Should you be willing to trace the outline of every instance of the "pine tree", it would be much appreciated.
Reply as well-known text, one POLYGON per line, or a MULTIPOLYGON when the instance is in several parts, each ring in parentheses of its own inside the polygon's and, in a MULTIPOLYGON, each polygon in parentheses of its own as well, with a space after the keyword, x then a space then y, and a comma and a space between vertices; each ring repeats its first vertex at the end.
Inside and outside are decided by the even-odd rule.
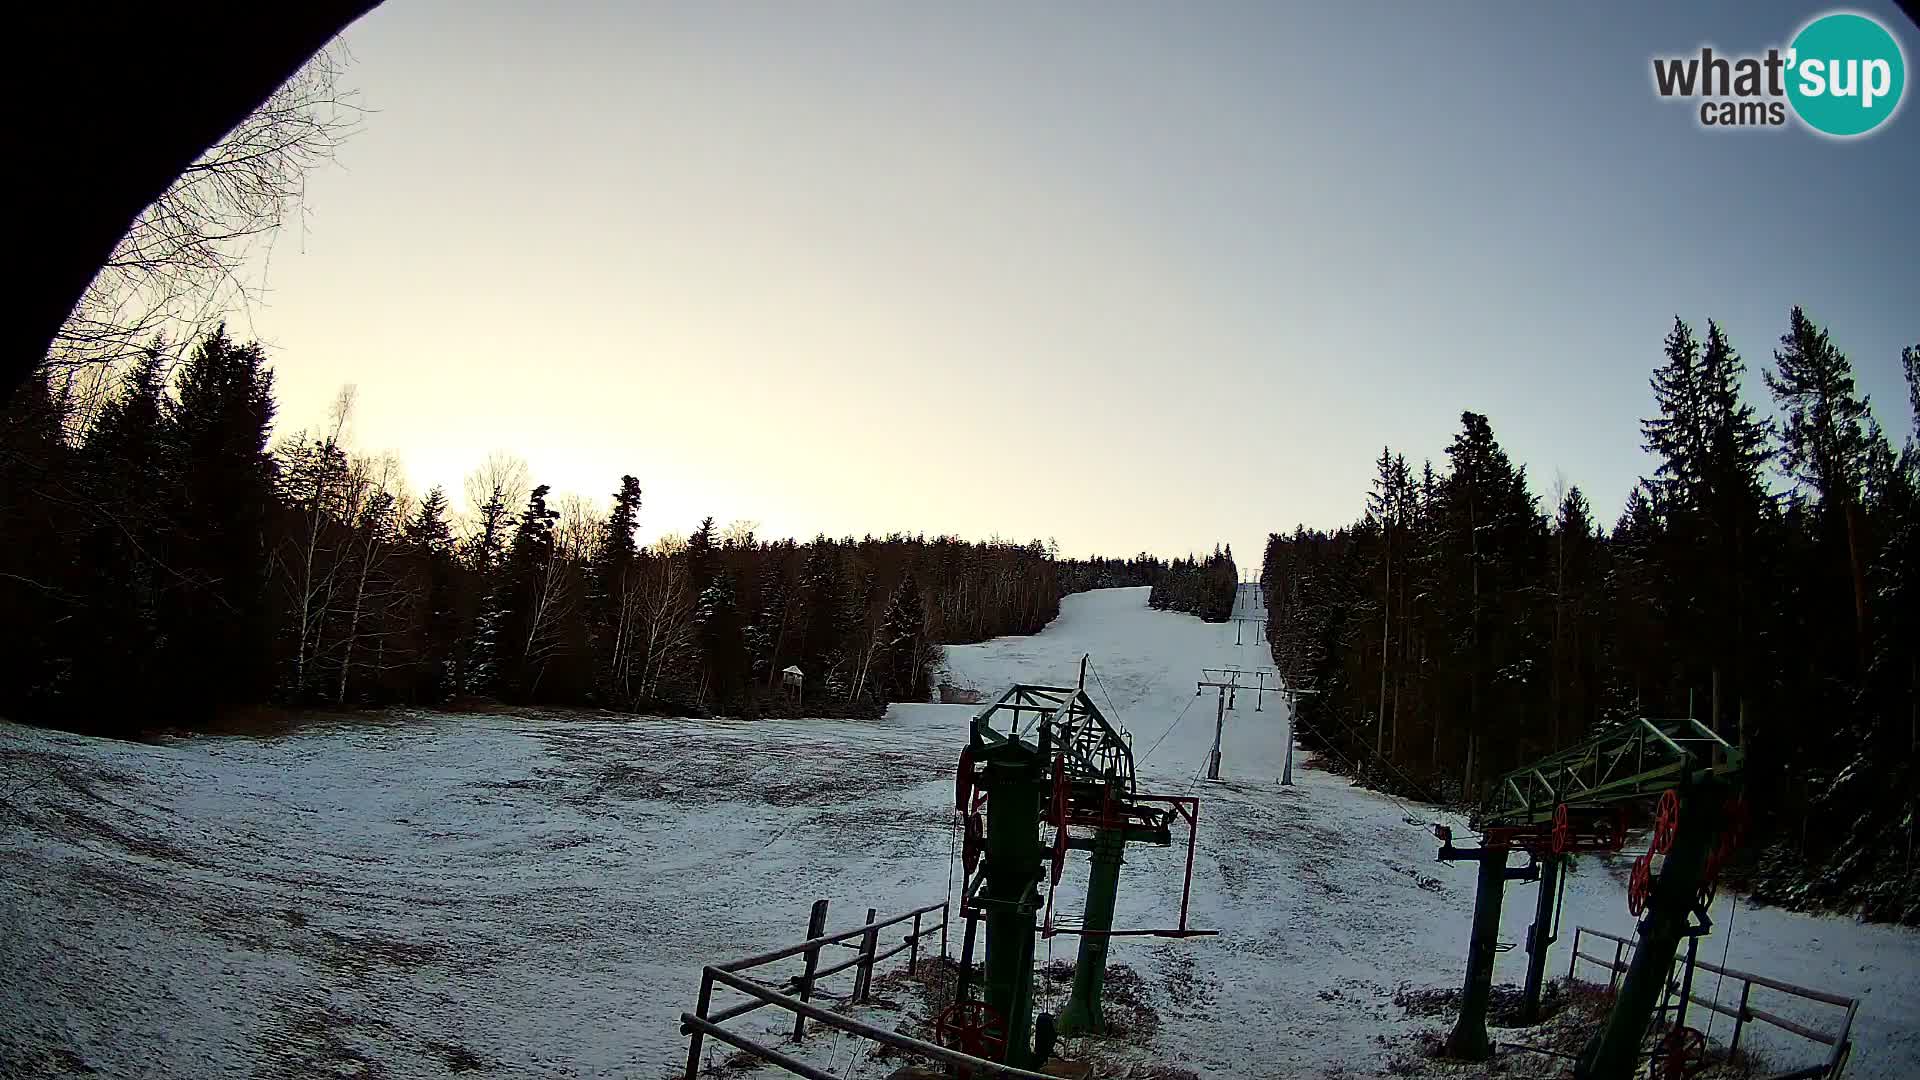
POLYGON ((56 704, 72 681, 71 660, 76 651, 69 635, 74 618, 92 598, 73 594, 75 571, 62 536, 69 528, 60 478, 68 471, 71 455, 63 436, 69 404, 40 373, 20 384, 12 398, 0 403, 0 612, 0 711, 33 710, 56 704))
POLYGON ((891 598, 881 631, 883 655, 881 673, 877 681, 886 699, 896 701, 926 701, 929 695, 929 655, 933 646, 926 633, 926 612, 920 590, 910 568, 902 577, 891 598))
POLYGON ((560 514, 547 506, 548 485, 538 485, 530 492, 527 508, 519 517, 498 589, 498 633, 495 638, 500 686, 519 699, 531 699, 559 642, 554 591, 558 572, 554 526, 560 514))
POLYGON ((1677 316, 1664 344, 1667 363, 1653 373, 1651 383, 1659 416, 1641 422, 1645 449, 1659 457, 1654 483, 1662 496, 1672 503, 1690 505, 1699 486, 1706 456, 1703 391, 1701 383, 1699 345, 1690 327, 1677 316))
POLYGON ((462 684, 456 644, 461 640, 455 573, 456 545, 448 518, 449 504, 444 490, 437 485, 429 490, 403 528, 402 540, 418 564, 424 581, 419 593, 415 623, 420 626, 423 640, 416 694, 427 702, 441 702, 462 684))
POLYGON ((640 557, 636 537, 642 493, 636 477, 623 475, 591 566, 592 583, 588 606, 595 663, 594 682, 599 699, 626 708, 635 698, 632 684, 643 615, 638 570, 640 557))
POLYGON ((802 700, 811 701, 846 696, 845 674, 847 641, 851 626, 844 569, 836 546, 823 537, 816 539, 810 547, 803 575, 803 600, 801 654, 804 684, 802 700))
POLYGON ((181 457, 181 483, 173 493, 176 536, 168 546, 182 585, 165 593, 159 622, 167 645, 164 668, 174 676, 174 692, 166 697, 189 711, 215 703, 263 701, 272 680, 272 627, 267 600, 267 521, 274 499, 274 463, 266 448, 275 410, 272 375, 259 344, 238 345, 219 327, 196 347, 180 370, 176 399, 168 417, 169 439, 181 457))
POLYGON ((749 706, 747 678, 749 670, 733 576, 724 570, 716 570, 698 596, 694 617, 707 688, 717 711, 749 706))
POLYGON ((1754 618, 1753 601, 1758 566, 1752 546, 1763 517, 1771 505, 1762 480, 1762 466, 1771 453, 1769 427, 1740 396, 1743 363, 1718 326, 1710 320, 1704 349, 1699 347, 1685 323, 1678 320, 1667 340, 1667 364, 1655 373, 1653 384, 1660 416, 1642 422, 1647 448, 1661 458, 1651 492, 1672 526, 1660 558, 1671 595, 1663 605, 1676 623, 1674 641, 1690 643, 1691 656, 1709 678, 1712 723, 1721 725, 1723 700, 1738 701, 1744 694, 1754 618))
POLYGON ((422 552, 443 557, 451 557, 455 546, 451 527, 448 520, 449 504, 443 488, 437 484, 429 490, 406 523, 403 532, 404 542, 422 552))
POLYGON ((82 525, 79 590, 87 600, 74 636, 84 644, 74 650, 75 675, 72 707, 105 716, 118 715, 126 705, 155 693, 161 591, 176 586, 165 545, 173 532, 171 494, 179 487, 181 460, 170 438, 164 362, 157 345, 124 374, 115 392, 101 407, 78 452, 78 482, 91 508, 82 525))
POLYGON ((1782 469, 1816 494, 1822 515, 1828 525, 1831 546, 1843 552, 1851 589, 1858 646, 1863 664, 1868 650, 1868 603, 1865 568, 1867 540, 1860 504, 1860 490, 1866 474, 1871 446, 1865 424, 1870 418, 1868 400, 1857 396, 1850 362, 1823 330, 1813 324, 1798 305, 1791 310, 1789 328, 1775 354, 1777 369, 1764 373, 1766 383, 1785 418, 1779 452, 1782 469))
POLYGON ((1533 749, 1514 737, 1522 730, 1525 689, 1540 665, 1543 643, 1532 634, 1532 601, 1524 586, 1536 580, 1545 534, 1522 470, 1515 467, 1493 436, 1487 416, 1463 411, 1461 429, 1446 452, 1452 467, 1442 484, 1439 514, 1441 558, 1453 570, 1451 595, 1440 598, 1441 611, 1452 632, 1452 645, 1461 664, 1465 706, 1466 762, 1463 772, 1468 790, 1533 749))

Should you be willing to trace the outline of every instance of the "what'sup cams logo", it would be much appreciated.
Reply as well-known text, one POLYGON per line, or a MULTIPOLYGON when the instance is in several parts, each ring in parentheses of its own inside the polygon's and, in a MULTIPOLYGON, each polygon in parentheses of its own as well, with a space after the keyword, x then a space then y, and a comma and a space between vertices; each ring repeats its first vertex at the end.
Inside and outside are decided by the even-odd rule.
POLYGON ((1697 101, 1698 124, 1709 129, 1785 127, 1791 115, 1820 135, 1843 138, 1866 135, 1884 126, 1898 110, 1905 89, 1906 61, 1900 42, 1877 19, 1851 12, 1834 12, 1815 18, 1800 29, 1786 48, 1770 48, 1762 55, 1724 56, 1705 46, 1697 55, 1655 57, 1652 61, 1653 88, 1661 98, 1697 101))

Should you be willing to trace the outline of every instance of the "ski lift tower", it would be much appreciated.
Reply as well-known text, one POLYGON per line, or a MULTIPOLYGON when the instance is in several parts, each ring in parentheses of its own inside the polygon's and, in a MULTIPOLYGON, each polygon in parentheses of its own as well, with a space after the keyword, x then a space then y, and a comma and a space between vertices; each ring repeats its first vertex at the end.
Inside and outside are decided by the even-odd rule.
POLYGON ((1207 779, 1216 781, 1220 779, 1224 714, 1235 707, 1238 692, 1245 691, 1253 693, 1256 701, 1255 712, 1262 711, 1264 695, 1268 693, 1285 693, 1277 670, 1263 668, 1250 670, 1228 667, 1224 668, 1204 668, 1196 686, 1196 698, 1208 687, 1216 688, 1218 695, 1215 735, 1207 764, 1207 779))
MULTIPOLYGON (((1496 782, 1476 824, 1483 838, 1478 849, 1456 849, 1447 826, 1434 825, 1442 861, 1476 861, 1480 866, 1461 1013, 1447 1045, 1450 1056, 1481 1060, 1491 1053, 1485 1026, 1505 882, 1517 879, 1539 881, 1535 921, 1528 935, 1529 962, 1522 1013, 1537 1016, 1562 859, 1576 852, 1620 852, 1625 844, 1628 802, 1658 799, 1649 850, 1635 860, 1628 898, 1629 912, 1639 918, 1639 943, 1605 1026, 1578 1058, 1575 1075, 1583 1080, 1626 1080, 1638 1067, 1657 1001, 1681 938, 1694 942, 1712 928, 1706 913, 1718 876, 1743 834, 1747 809, 1736 793, 1745 754, 1693 719, 1657 722, 1641 718, 1507 774, 1496 782), (1506 859, 1516 849, 1531 856, 1527 866, 1509 869, 1506 859)), ((1688 1029, 1675 1025, 1662 1052, 1675 1062, 1689 1053, 1688 1029)))
POLYGON ((1015 684, 974 717, 956 779, 956 806, 965 816, 962 965, 955 999, 938 1024, 963 1049, 1024 1068, 1038 1067, 1049 1056, 1056 1028, 1050 1018, 1033 1016, 1034 940, 1039 924, 1041 881, 1048 880, 1044 934, 1077 934, 1081 939, 1071 994, 1059 1017, 1058 1033, 1097 1032, 1105 1028, 1101 1002, 1108 947, 1113 936, 1189 937, 1215 933, 1186 927, 1199 800, 1137 792, 1130 742, 1106 720, 1082 687, 1015 684), (1174 822, 1185 823, 1188 833, 1186 880, 1178 926, 1166 929, 1115 930, 1112 926, 1122 854, 1127 842, 1170 846, 1174 822), (1077 928, 1055 923, 1055 897, 1069 849, 1090 850, 1092 862, 1085 910, 1077 928), (981 1001, 969 999, 975 926, 984 920, 986 935, 981 1001), (1054 827, 1050 845, 1040 841, 1042 824, 1054 827))

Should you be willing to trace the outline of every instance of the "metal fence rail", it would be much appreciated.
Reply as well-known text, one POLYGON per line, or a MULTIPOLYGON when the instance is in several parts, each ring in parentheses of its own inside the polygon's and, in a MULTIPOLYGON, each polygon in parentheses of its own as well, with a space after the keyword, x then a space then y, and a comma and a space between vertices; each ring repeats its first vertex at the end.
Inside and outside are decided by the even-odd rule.
MULTIPOLYGON (((1746 1024, 1758 1020, 1830 1048, 1825 1064, 1790 1073, 1836 1080, 1840 1076, 1852 1053, 1851 1028, 1858 1011, 1858 999, 1791 984, 1784 981, 1696 960, 1692 966, 1740 983, 1739 1006, 1731 1007, 1687 991, 1681 1004, 1692 1003, 1736 1021, 1729 1045, 1729 1054, 1737 1050, 1746 1024), (1824 1031, 1753 1006, 1750 999, 1755 986, 1843 1009, 1844 1014, 1837 1031, 1824 1031)), ((1572 981, 1576 965, 1582 960, 1610 970, 1609 991, 1613 990, 1620 974, 1626 970, 1625 954, 1636 945, 1633 940, 1585 927, 1576 927, 1567 977, 1572 981), (1598 938, 1615 943, 1614 956, 1610 959, 1580 951, 1583 937, 1598 938)), ((1667 996, 1682 997, 1682 985, 1691 986, 1691 980, 1668 978, 1667 996)))
POLYGON ((921 941, 939 932, 942 957, 946 954, 948 910, 945 900, 882 919, 870 907, 864 924, 828 934, 824 929, 829 902, 820 899, 812 906, 806 941, 705 968, 695 1009, 681 1014, 681 1031, 690 1037, 685 1080, 696 1080, 705 1037, 710 1036, 809 1080, 837 1080, 830 1074, 792 1055, 721 1026, 724 1022, 771 1005, 794 1014, 793 1041, 804 1040, 808 1020, 908 1052, 962 1067, 977 1076, 1015 1077, 1024 1080, 1051 1080, 1042 1074, 1005 1066, 841 1015, 809 1001, 823 979, 856 968, 849 1004, 868 1001, 874 966, 903 952, 909 953, 909 971, 917 964, 921 941), (804 972, 776 984, 747 977, 744 972, 796 956, 804 959, 804 972), (743 994, 747 1000, 711 1012, 715 985, 743 994), (910 922, 912 927, 897 944, 880 951, 881 931, 910 922), (821 951, 830 946, 854 948, 853 957, 821 967, 821 951), (940 922, 929 927, 923 919, 938 911, 940 922))

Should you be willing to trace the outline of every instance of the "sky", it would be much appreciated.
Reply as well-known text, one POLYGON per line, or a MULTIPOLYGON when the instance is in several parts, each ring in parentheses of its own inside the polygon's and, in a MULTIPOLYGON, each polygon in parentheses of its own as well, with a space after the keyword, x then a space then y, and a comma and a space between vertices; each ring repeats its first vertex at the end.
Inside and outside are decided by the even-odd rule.
MULTIPOLYGON (((535 5, 388 0, 345 34, 367 119, 333 166, 309 179, 302 222, 274 243, 264 296, 240 327, 268 344, 276 368, 282 432, 320 424, 343 383, 358 387, 352 445, 400 455, 415 490, 461 482, 493 450, 521 454, 537 482, 606 500, 626 472, 644 486, 643 538, 692 530, 702 516, 758 521, 761 536, 916 532, 1056 540, 1063 554, 1184 554, 1227 541, 1251 573, 1267 533, 1356 519, 1383 444, 1438 464, 1465 408, 1482 413, 1543 496, 1577 483, 1608 523, 1650 461, 1639 448, 1650 374, 1673 318, 1718 319, 1749 364, 1753 398, 1794 303, 1830 329, 1896 440, 1910 429, 1899 352, 1920 337, 1920 108, 1911 103, 1872 136, 1840 142, 1799 127, 1716 133, 1652 90, 1650 57, 1783 46, 1822 4, 1324 4, 734 2, 535 5)), ((1901 38, 1909 62, 1920 61, 1920 32, 1889 4, 1859 4, 1901 38)))

